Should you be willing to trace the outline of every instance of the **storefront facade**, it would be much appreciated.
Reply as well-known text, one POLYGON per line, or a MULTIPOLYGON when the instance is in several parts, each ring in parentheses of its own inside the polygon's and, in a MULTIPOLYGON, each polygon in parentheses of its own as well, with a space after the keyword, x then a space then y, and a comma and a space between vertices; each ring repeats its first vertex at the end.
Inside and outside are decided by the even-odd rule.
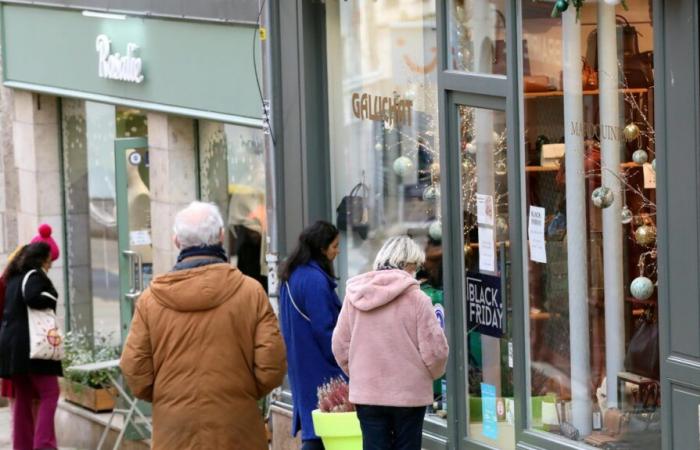
POLYGON ((3 250, 9 253, 17 244, 30 241, 40 223, 50 223, 64 255, 50 274, 63 294, 60 311, 67 328, 118 344, 126 336, 136 300, 153 276, 170 270, 177 256, 171 232, 175 213, 192 200, 200 199, 218 204, 227 225, 227 251, 243 271, 258 278, 265 286, 264 248, 266 223, 264 141, 261 116, 262 103, 253 66, 261 67, 261 54, 257 31, 257 4, 239 1, 239 8, 216 9, 206 1, 177 11, 164 4, 149 4, 150 11, 135 10, 133 1, 106 11, 98 5, 64 8, 4 2, 2 6, 4 105, 12 114, 3 129, 11 135, 12 146, 4 146, 5 174, 4 234, 9 237, 3 250))
MULTIPOLYGON (((698 319, 700 310, 698 227, 699 9, 697 2, 638 0, 596 2, 465 0, 430 2, 410 0, 328 0, 324 2, 292 2, 276 7, 279 35, 296 37, 278 42, 277 60, 284 75, 277 80, 274 100, 281 151, 294 153, 294 159, 281 155, 287 197, 301 205, 301 219, 285 227, 288 243, 304 224, 320 217, 344 225, 337 271, 342 281, 368 269, 381 243, 392 235, 407 233, 425 246, 428 258, 421 279, 447 329, 452 354, 446 378, 435 386, 435 404, 427 409, 424 448, 566 449, 575 448, 685 449, 698 447, 700 396, 698 319), (304 174, 298 188, 291 184, 293 166, 304 174)), ((275 404, 275 437, 284 438, 290 392, 284 392, 275 404)))

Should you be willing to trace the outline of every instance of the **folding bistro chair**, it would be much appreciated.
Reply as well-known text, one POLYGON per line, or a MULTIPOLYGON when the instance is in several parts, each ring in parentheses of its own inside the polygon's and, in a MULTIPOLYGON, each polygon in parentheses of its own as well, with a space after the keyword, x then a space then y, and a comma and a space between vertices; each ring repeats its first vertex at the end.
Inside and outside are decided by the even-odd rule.
POLYGON ((138 433, 144 440, 150 437, 143 432, 141 426, 147 429, 148 433, 152 433, 152 424, 149 418, 144 415, 142 411, 138 408, 138 400, 127 393, 126 389, 121 385, 117 377, 113 376, 113 369, 119 369, 120 359, 73 366, 66 368, 67 371, 81 372, 88 373, 103 370, 107 370, 109 381, 112 386, 117 390, 118 394, 126 403, 128 409, 118 408, 113 409, 106 426, 102 433, 96 450, 102 450, 104 443, 111 428, 112 421, 116 415, 124 415, 124 423, 122 428, 112 449, 117 450, 120 446, 125 434, 127 427, 131 424, 138 433), (142 422, 140 423, 135 422, 135 418, 140 418, 142 422))

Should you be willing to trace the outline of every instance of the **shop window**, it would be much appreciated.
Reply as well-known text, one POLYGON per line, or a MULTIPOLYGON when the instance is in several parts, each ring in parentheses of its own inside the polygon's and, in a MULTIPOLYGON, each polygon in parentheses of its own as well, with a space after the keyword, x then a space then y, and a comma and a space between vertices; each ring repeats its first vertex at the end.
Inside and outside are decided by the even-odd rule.
MULTIPOLYGON (((448 69, 483 74, 506 75, 506 37, 505 0, 448 0, 448 19, 449 23, 448 40, 448 69)), ((530 68, 524 65, 524 70, 527 75, 530 68)), ((528 52, 526 46, 523 51, 528 52)))
POLYGON ((262 130, 248 127, 205 121, 199 121, 200 192, 203 200, 215 203, 220 209, 224 218, 227 232, 225 245, 230 256, 242 272, 258 280, 267 289, 266 267, 264 262, 266 234, 264 139, 262 130))
POLYGON ((510 259, 507 168, 506 156, 507 150, 505 112, 460 106, 458 110, 460 136, 462 217, 466 291, 464 312, 466 384, 467 388, 468 435, 472 439, 503 450, 515 448, 514 418, 515 410, 513 385, 512 332, 509 325, 512 312, 510 305, 510 259))
MULTIPOLYGON (((425 270, 418 274, 424 291, 432 298, 436 312, 444 324, 442 264, 437 82, 438 66, 435 3, 416 0, 389 2, 333 0, 326 2, 329 117, 331 155, 332 195, 336 222, 341 231, 341 252, 336 261, 342 299, 345 280, 351 277, 370 270, 377 252, 388 237, 409 233, 426 249, 427 258, 425 270)), ((448 383, 443 379, 434 384, 435 403, 429 408, 430 417, 438 421, 446 417, 447 409, 444 400, 448 383)))
POLYGON ((522 65, 531 69, 524 79, 525 154, 526 218, 529 248, 528 276, 530 428, 605 448, 661 449, 657 285, 655 142, 653 99, 653 34, 651 0, 628 0, 624 2, 522 2, 523 36, 530 51, 522 55, 522 65))

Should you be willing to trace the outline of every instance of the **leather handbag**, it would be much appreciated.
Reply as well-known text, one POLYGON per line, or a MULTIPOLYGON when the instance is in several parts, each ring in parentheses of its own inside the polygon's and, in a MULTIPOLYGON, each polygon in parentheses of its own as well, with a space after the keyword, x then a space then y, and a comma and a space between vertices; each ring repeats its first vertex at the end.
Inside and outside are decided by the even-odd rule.
MULTIPOLYGON (((641 53, 639 49, 639 33, 633 25, 622 15, 617 15, 617 42, 622 54, 622 67, 624 79, 624 85, 629 88, 645 88, 654 85, 653 70, 653 52, 647 52, 641 53)), ((595 71, 599 71, 598 58, 598 51, 597 28, 589 34, 587 42, 588 46, 588 50, 586 60, 593 65, 595 71)))
POLYGON ((358 233, 362 239, 366 239, 368 234, 369 226, 369 212, 368 208, 369 192, 369 188, 362 182, 354 186, 348 195, 343 198, 336 210, 337 214, 337 227, 342 232, 350 230, 358 233))
MULTIPOLYGON (((29 358, 34 359, 59 361, 63 359, 64 351, 63 337, 59 327, 57 318, 54 310, 50 308, 40 310, 27 307, 28 317, 30 350, 29 358)), ((29 279, 38 270, 31 270, 23 278, 21 287, 22 297, 25 298, 26 285, 29 279)), ((51 293, 41 291, 41 295, 57 300, 51 293)))
POLYGON ((659 352, 659 333, 658 322, 651 317, 651 313, 647 313, 641 320, 642 321, 630 340, 627 351, 624 363, 626 369, 630 372, 650 378, 658 380, 660 371, 659 352))

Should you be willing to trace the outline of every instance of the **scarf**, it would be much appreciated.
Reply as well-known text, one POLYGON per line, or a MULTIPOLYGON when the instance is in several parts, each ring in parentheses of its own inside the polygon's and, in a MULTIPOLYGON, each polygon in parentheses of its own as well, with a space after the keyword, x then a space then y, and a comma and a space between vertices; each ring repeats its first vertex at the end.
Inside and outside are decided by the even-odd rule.
POLYGON ((222 262, 228 262, 228 257, 222 245, 218 244, 217 245, 190 247, 181 250, 176 263, 181 263, 184 259, 192 257, 209 257, 222 260, 222 262))

